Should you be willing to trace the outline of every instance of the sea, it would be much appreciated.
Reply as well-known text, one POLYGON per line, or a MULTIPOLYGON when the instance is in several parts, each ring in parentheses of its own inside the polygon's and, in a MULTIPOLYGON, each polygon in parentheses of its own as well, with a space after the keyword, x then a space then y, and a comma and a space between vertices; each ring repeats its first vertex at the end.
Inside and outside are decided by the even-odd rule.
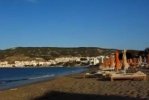
POLYGON ((78 73, 80 73, 86 70, 86 67, 44 67, 46 68, 42 67, 38 67, 40 68, 0 68, 0 91, 9 89, 13 89, 21 86, 34 83, 48 80, 56 78, 62 76, 78 73))

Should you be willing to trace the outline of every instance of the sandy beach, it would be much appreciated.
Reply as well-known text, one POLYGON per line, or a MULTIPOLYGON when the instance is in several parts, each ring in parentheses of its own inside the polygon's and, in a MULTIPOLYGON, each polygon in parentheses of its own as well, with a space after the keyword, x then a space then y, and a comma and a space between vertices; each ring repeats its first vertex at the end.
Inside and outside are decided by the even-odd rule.
POLYGON ((112 82, 108 80, 104 80, 99 78, 84 78, 84 73, 80 73, 82 74, 68 75, 70 76, 59 77, 55 79, 47 81, 34 84, 28 85, 13 89, 2 91, 0 93, 0 100, 61 100, 59 99, 66 100, 149 100, 149 83, 148 76, 146 81, 136 81, 126 80, 116 81, 112 82))

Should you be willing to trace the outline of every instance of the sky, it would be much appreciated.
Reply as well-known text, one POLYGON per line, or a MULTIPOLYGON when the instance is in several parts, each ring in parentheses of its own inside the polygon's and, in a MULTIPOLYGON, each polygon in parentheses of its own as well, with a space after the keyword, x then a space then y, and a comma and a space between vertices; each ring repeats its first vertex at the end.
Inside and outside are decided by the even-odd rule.
POLYGON ((15 47, 100 47, 105 48, 126 49, 136 49, 143 50, 147 47, 149 47, 149 0, 0 0, 0 49, 3 49, 15 47))

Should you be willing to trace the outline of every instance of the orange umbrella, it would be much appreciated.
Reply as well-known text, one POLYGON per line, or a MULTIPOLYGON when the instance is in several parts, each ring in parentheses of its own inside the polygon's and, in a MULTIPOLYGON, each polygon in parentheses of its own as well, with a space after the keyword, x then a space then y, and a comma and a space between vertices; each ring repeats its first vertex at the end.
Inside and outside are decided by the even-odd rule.
POLYGON ((110 67, 113 68, 115 67, 115 56, 112 54, 111 53, 109 60, 110 58, 110 67))
POLYGON ((119 51, 117 50, 115 54, 115 68, 117 72, 119 69, 121 69, 121 64, 119 58, 119 51))

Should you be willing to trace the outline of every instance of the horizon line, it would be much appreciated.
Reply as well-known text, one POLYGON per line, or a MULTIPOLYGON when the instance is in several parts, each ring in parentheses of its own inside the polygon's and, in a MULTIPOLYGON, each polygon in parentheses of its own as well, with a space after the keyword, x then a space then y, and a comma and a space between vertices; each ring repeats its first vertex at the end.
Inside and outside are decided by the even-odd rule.
MULTIPOLYGON (((8 48, 0 49, 1 50, 13 49, 20 48, 94 48, 107 49, 121 50, 125 50, 124 49, 112 48, 105 47, 91 46, 15 46, 17 47, 12 47, 8 48)), ((139 49, 125 49, 128 50, 138 50, 143 51, 145 50, 139 49)), ((145 49, 145 48, 144 47, 144 49, 145 49)))

